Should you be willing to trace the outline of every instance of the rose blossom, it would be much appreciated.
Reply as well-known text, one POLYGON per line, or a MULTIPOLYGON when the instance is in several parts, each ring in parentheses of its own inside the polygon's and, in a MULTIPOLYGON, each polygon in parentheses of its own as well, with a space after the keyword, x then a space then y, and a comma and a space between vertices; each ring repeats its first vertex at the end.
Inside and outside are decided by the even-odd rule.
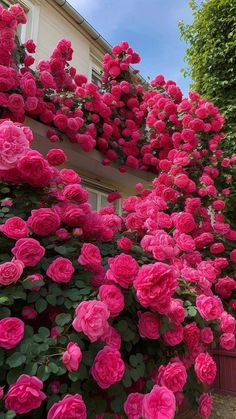
POLYGON ((121 346, 121 336, 117 330, 113 327, 109 325, 105 332, 101 337, 101 341, 105 342, 107 346, 111 347, 113 349, 119 350, 121 346))
POLYGON ((22 262, 25 266, 34 266, 41 260, 45 253, 45 251, 44 247, 40 245, 39 241, 36 240, 32 238, 23 238, 18 240, 15 244, 14 249, 13 247, 12 252, 16 258, 22 262))
POLYGON ((46 156, 48 161, 51 166, 57 166, 62 164, 66 161, 67 157, 63 150, 59 149, 50 149, 46 156))
POLYGON ((166 343, 171 346, 175 346, 179 344, 183 341, 184 333, 184 329, 182 325, 178 325, 173 328, 168 330, 168 331, 163 334, 163 338, 166 343))
POLYGON ((68 371, 77 371, 79 367, 79 365, 82 359, 82 353, 80 348, 77 343, 69 342, 67 346, 67 350, 63 353, 62 360, 68 371))
POLYGON ((104 285, 100 286, 98 295, 99 295, 100 300, 104 302, 107 306, 111 317, 115 317, 119 315, 120 313, 124 308, 125 307, 124 296, 120 289, 114 285, 112 284, 110 285, 104 285))
POLYGON ((17 260, 14 260, 0 264, 0 285, 2 285, 6 286, 17 282, 17 281, 21 276, 23 272, 24 265, 21 261, 17 260))
POLYGON ((223 349, 230 350, 234 349, 235 345, 235 335, 232 333, 223 333, 220 337, 220 345, 223 349))
POLYGON ((70 260, 66 258, 61 257, 57 257, 49 266, 46 272, 47 276, 53 280, 54 282, 61 283, 67 283, 70 281, 75 270, 70 260))
POLYGON ((153 419, 164 418, 173 419, 175 414, 176 407, 176 403, 175 398, 173 392, 166 388, 168 387, 155 385, 149 394, 145 394, 143 401, 142 410, 142 415, 143 419, 153 419))
POLYGON ((85 266, 93 271, 96 271, 98 267, 100 267, 102 260, 100 250, 97 246, 90 243, 83 243, 81 250, 81 253, 78 259, 78 263, 84 266, 85 266))
POLYGON ((169 389, 174 392, 179 392, 183 391, 183 388, 186 383, 187 379, 187 376, 186 369, 182 362, 178 361, 174 362, 171 362, 165 366, 161 365, 158 372, 157 380, 157 384, 162 385, 160 386, 165 386, 169 389))
POLYGON ((132 242, 129 238, 125 237, 121 237, 123 238, 120 238, 117 242, 118 247, 122 250, 128 252, 131 250, 133 242, 132 244, 132 242))
POLYGON ((127 398, 124 404, 124 409, 126 416, 127 414, 128 419, 138 419, 141 417, 142 411, 142 406, 144 395, 139 393, 130 393, 127 398))
POLYGON ((31 320, 37 317, 38 314, 36 310, 35 310, 33 305, 26 305, 28 306, 24 306, 21 313, 24 318, 28 320, 31 320))
POLYGON ((52 234, 56 232, 58 229, 60 225, 60 219, 57 213, 52 210, 49 208, 39 208, 41 209, 33 210, 31 211, 31 215, 28 220, 28 224, 31 228, 34 233, 41 236, 47 236, 52 234))
POLYGON ((23 321, 15 317, 7 317, 0 320, 0 347, 4 348, 5 349, 11 349, 18 345, 21 340, 23 339, 24 333, 24 325, 23 321))
POLYGON ((91 342, 95 342, 96 341, 103 336, 103 335, 107 330, 109 325, 107 321, 110 314, 106 304, 101 301, 91 300, 89 301, 84 301, 79 304, 76 309, 76 316, 72 324, 74 328, 77 332, 82 332, 88 337, 91 342))
POLYGON ((171 297, 175 290, 177 286, 177 281, 172 267, 166 264, 159 262, 156 263, 142 266, 134 282, 134 287, 136 291, 137 297, 140 303, 145 307, 150 307, 162 314, 165 312, 167 312, 171 301, 171 297))
POLYGON ((197 325, 196 322, 192 322, 184 327, 184 340, 190 350, 194 350, 199 344, 200 340, 200 330, 197 325))
POLYGON ((60 401, 53 404, 50 409, 47 416, 47 419, 64 419, 67 417, 71 419, 86 419, 87 417, 86 410, 86 406, 80 394, 75 394, 71 395, 67 395, 61 400, 60 401))
POLYGON ((8 237, 16 240, 22 238, 26 237, 29 233, 29 230, 27 226, 27 223, 22 219, 19 217, 15 216, 10 218, 1 226, 0 227, 0 231, 6 235, 8 237))
POLYGON ((140 336, 145 338, 152 339, 159 339, 160 335, 160 322, 159 320, 153 313, 149 312, 145 312, 143 313, 139 312, 138 315, 139 319, 138 323, 138 327, 140 336))
POLYGON ((17 126, 11 121, 3 121, 0 125, 0 170, 7 170, 16 167, 19 160, 22 156, 24 156, 29 149, 29 142, 26 136, 21 128, 17 126))
POLYGON ((212 409, 213 403, 212 397, 208 394, 207 393, 203 393, 200 397, 198 403, 199 403, 198 412, 199 416, 203 419, 207 419, 210 417, 212 409))
POLYGON ((111 280, 118 283, 121 287, 127 288, 132 284, 138 272, 138 265, 135 259, 129 255, 122 253, 113 258, 109 258, 108 260, 109 268, 110 268, 107 272, 107 279, 111 280))
POLYGON ((14 384, 10 385, 5 400, 5 405, 7 410, 13 410, 17 414, 25 414, 32 411, 33 409, 37 409, 41 405, 42 401, 46 399, 47 396, 42 392, 43 386, 43 382, 35 376, 30 376, 23 373, 17 380, 14 384))
POLYGON ((209 344, 213 342, 214 338, 213 332, 211 328, 209 327, 203 327, 205 328, 201 329, 201 341, 206 344, 209 344))
POLYGON ((200 382, 209 384, 209 385, 213 383, 215 379, 216 375, 216 366, 215 362, 209 354, 210 353, 200 353, 196 358, 194 367, 196 375, 200 382))
POLYGON ((107 346, 106 345, 103 349, 98 352, 96 356, 93 364, 91 369, 91 373, 94 379, 97 383, 102 389, 106 389, 117 382, 118 382, 122 379, 125 372, 125 365, 118 350, 115 350, 107 346))
POLYGON ((185 310, 183 306, 183 301, 179 299, 172 299, 170 305, 169 309, 168 316, 173 324, 178 325, 182 323, 184 319, 186 314, 185 310))
POLYGON ((196 305, 198 310, 200 314, 204 319, 208 321, 211 320, 215 320, 220 318, 221 314, 223 311, 223 306, 221 301, 218 297, 214 296, 206 296, 202 294, 202 295, 196 297, 196 305))
POLYGON ((220 320, 220 326, 221 330, 225 333, 235 333, 235 327, 236 321, 234 317, 226 312, 225 310, 221 315, 220 320))

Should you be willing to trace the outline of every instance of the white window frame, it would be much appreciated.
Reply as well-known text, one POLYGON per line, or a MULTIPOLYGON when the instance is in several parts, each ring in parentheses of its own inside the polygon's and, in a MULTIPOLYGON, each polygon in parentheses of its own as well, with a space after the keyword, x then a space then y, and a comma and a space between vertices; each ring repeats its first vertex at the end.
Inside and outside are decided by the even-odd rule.
MULTIPOLYGON (((103 208, 102 203, 102 197, 106 199, 107 199, 108 194, 114 191, 114 190, 115 189, 110 186, 101 183, 89 178, 86 178, 82 177, 81 179, 81 183, 82 185, 88 192, 95 193, 97 197, 97 206, 96 210, 98 211, 103 208)), ((122 212, 122 199, 119 199, 117 207, 117 213, 119 216, 122 212)), ((107 200, 107 205, 109 205, 109 203, 107 200)))
POLYGON ((92 53, 90 53, 89 71, 89 79, 92 83, 92 80, 93 72, 97 78, 100 79, 102 85, 102 62, 92 53))

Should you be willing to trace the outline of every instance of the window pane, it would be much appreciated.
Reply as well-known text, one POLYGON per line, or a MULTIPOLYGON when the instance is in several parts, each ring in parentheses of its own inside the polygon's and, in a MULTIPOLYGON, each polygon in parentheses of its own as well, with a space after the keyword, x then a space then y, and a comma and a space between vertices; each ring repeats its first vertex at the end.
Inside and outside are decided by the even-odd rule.
POLYGON ((101 208, 103 208, 107 206, 108 206, 108 202, 105 195, 102 194, 101 197, 101 208))
POLYGON ((95 210, 97 210, 98 201, 97 197, 98 198, 96 193, 94 192, 89 191, 89 203, 93 206, 91 207, 95 210))

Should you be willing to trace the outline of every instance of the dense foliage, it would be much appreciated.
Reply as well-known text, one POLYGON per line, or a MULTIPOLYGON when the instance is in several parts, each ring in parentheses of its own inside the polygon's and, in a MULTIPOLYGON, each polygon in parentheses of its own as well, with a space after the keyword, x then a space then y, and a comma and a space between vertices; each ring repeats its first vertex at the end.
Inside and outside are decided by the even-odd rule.
POLYGON ((212 101, 218 106, 226 119, 225 129, 226 137, 223 147, 225 152, 229 154, 236 151, 236 106, 235 102, 236 92, 236 76, 235 72, 236 64, 236 4, 234 0, 208 0, 199 2, 191 1, 190 4, 193 11, 193 23, 185 25, 180 23, 181 34, 184 40, 188 43, 188 47, 186 51, 186 61, 188 65, 186 72, 190 76, 193 81, 193 88, 197 90, 202 96, 212 101))
MULTIPOLYGON (((76 419, 94 418, 99 419, 156 419, 160 418, 173 419, 184 399, 188 399, 203 419, 209 419, 212 403, 209 387, 216 377, 216 365, 210 350, 217 345, 227 350, 235 347, 236 282, 235 277, 236 252, 235 248, 236 232, 224 217, 232 179, 230 171, 236 161, 235 156, 225 158, 221 149, 223 119, 214 105, 192 91, 186 100, 175 83, 158 75, 148 88, 135 86, 131 93, 129 64, 138 60, 137 55, 124 42, 114 48, 113 54, 105 57, 104 92, 100 92, 66 64, 72 53, 69 41, 61 40, 49 61, 39 64, 39 72, 32 72, 23 46, 16 48, 14 36, 17 24, 26 20, 20 5, 14 5, 6 11, 0 9, 0 40, 7 45, 1 57, 0 76, 1 101, 0 140, 0 217, 1 221, 0 234, 0 389, 1 419, 21 418, 76 419), (137 163, 137 167, 156 171, 157 175, 148 189, 137 183, 137 194, 123 200, 123 216, 116 215, 114 205, 109 205, 98 212, 92 210, 78 174, 70 169, 57 169, 67 158, 62 150, 53 147, 45 157, 32 149, 34 142, 31 130, 22 124, 26 113, 58 128, 87 151, 100 144, 101 137, 108 145, 109 157, 118 148, 120 152, 118 160, 127 163, 129 157, 137 163), (124 137, 119 149, 115 137, 115 126, 121 129, 124 137), (118 91, 124 100, 113 100, 118 91), (35 112, 29 111, 28 104, 34 104, 35 112), (125 154, 126 144, 132 149, 125 154), (221 176, 226 166, 229 173, 221 176)), ((57 140, 57 131, 51 127, 48 134, 52 141, 57 140)), ((32 41, 27 41, 26 48, 35 50, 32 41)))

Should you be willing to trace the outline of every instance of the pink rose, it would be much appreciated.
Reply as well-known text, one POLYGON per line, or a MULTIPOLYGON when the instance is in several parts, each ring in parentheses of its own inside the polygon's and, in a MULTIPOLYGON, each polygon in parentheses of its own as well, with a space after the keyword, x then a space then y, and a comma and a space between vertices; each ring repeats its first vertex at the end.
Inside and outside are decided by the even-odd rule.
POLYGON ((155 385, 149 394, 145 394, 143 401, 142 410, 142 415, 143 419, 154 419, 163 418, 173 419, 175 415, 176 403, 174 395, 172 391, 170 391, 167 387, 155 385))
POLYGON ((25 44, 25 46, 27 50, 27 52, 32 53, 34 53, 36 49, 36 46, 33 40, 32 39, 28 39, 25 44))
POLYGON ((24 319, 31 320, 37 317, 38 314, 36 310, 35 310, 33 305, 26 305, 28 306, 24 306, 21 313, 24 319))
MULTIPOLYGON (((26 278, 28 281, 34 282, 33 283, 38 281, 42 281, 44 280, 43 276, 39 273, 35 273, 30 275, 26 278)), ((39 285, 33 285, 32 287, 32 291, 37 291, 35 292, 39 291, 40 287, 39 285)))
POLYGON ((93 364, 91 369, 91 373, 94 379, 97 383, 102 389, 106 389, 117 382, 118 382, 122 379, 125 372, 125 365, 118 350, 115 350, 107 346, 106 345, 103 349, 98 352, 96 356, 93 364))
POLYGON ((13 260, 13 261, 0 264, 0 285, 2 285, 6 286, 15 283, 21 276, 23 272, 24 265, 21 261, 15 260, 13 260))
POLYGON ((215 290, 217 294, 224 298, 229 298, 234 290, 236 290, 236 281, 232 278, 228 277, 224 277, 222 278, 218 278, 217 282, 215 286, 215 290))
POLYGON ((53 175, 53 171, 51 167, 50 167, 48 163, 39 152, 34 150, 31 150, 25 154, 19 161, 17 167, 21 175, 25 181, 34 187, 41 187, 48 186, 52 179, 53 175))
POLYGON ((24 156, 29 149, 29 142, 22 129, 14 124, 13 122, 9 121, 5 121, 0 124, 0 170, 7 170, 12 168, 16 168, 17 163, 22 156, 24 156))
POLYGON ((81 254, 78 259, 78 263, 84 266, 85 266, 92 271, 96 271, 101 264, 102 259, 100 251, 98 247, 90 243, 84 243, 82 246, 81 250, 81 254))
POLYGON ((210 353, 200 353, 196 358, 194 367, 198 380, 203 383, 211 384, 214 382, 216 375, 216 366, 215 362, 209 354, 210 353))
POLYGON ((183 341, 184 333, 184 329, 182 325, 178 325, 180 326, 175 326, 174 328, 170 329, 166 332, 163 334, 163 338, 166 343, 171 346, 175 346, 179 344, 183 341))
POLYGON ((31 228, 34 233, 41 236, 48 236, 56 232, 58 229, 60 225, 60 219, 57 213, 52 210, 49 208, 39 208, 41 209, 33 210, 31 211, 31 215, 28 220, 28 224, 31 228))
POLYGON ((0 320, 0 347, 6 349, 11 349, 17 346, 23 338, 24 334, 24 325, 23 321, 17 318, 13 317, 7 317, 5 318, 0 320))
POLYGON ((1 226, 0 227, 0 231, 6 235, 8 237, 16 240, 22 238, 26 237, 29 233, 29 230, 27 226, 27 223, 19 217, 15 216, 10 218, 1 226))
POLYGON ((124 404, 124 410, 128 418, 129 419, 138 419, 141 417, 142 411, 142 406, 144 395, 139 393, 130 393, 127 398, 124 404))
POLYGON ((120 250, 121 249, 123 251, 129 252, 131 250, 133 242, 132 244, 132 242, 129 238, 125 237, 123 237, 117 241, 117 244, 120 250))
POLYGON ((111 347, 112 349, 119 350, 121 346, 121 336, 117 330, 113 327, 109 325, 105 332, 101 337, 101 341, 105 342, 107 346, 111 347))
POLYGON ((187 376, 186 369, 182 362, 178 361, 174 362, 171 362, 165 366, 161 365, 158 372, 157 380, 157 384, 161 386, 165 386, 170 390, 174 392, 182 392, 187 380, 187 376))
POLYGON ((214 336, 211 328, 209 327, 203 327, 205 328, 201 329, 201 341, 206 344, 209 344, 213 342, 214 338, 214 336))
POLYGON ((17 241, 13 249, 12 248, 12 252, 16 258, 22 262, 25 266, 34 266, 41 260, 45 253, 45 251, 44 247, 40 245, 39 241, 36 240, 32 238, 22 238, 17 241))
POLYGON ((72 169, 63 169, 61 170, 60 171, 60 177, 63 183, 68 184, 70 184, 79 183, 81 179, 80 178, 78 174, 72 169))
POLYGON ((230 258, 232 262, 236 263, 236 249, 235 249, 233 250, 232 250, 230 254, 230 258))
POLYGON ((77 371, 79 367, 79 365, 82 359, 82 353, 80 348, 77 343, 70 342, 67 346, 67 350, 63 353, 62 360, 68 371, 77 371))
POLYGON ((235 335, 232 333, 223 333, 220 337, 220 345, 223 349, 230 350, 234 349, 235 347, 235 335))
POLYGON ((221 330, 225 333, 235 333, 235 329, 236 321, 234 317, 226 312, 225 310, 221 315, 220 320, 220 326, 221 330))
POLYGON ((58 402, 53 404, 48 413, 47 418, 48 419, 64 419, 67 417, 71 419, 86 419, 87 417, 86 411, 86 407, 81 395, 79 394, 75 394, 73 395, 66 395, 63 399, 58 402))
POLYGON ((3 398, 4 394, 4 392, 3 387, 0 387, 0 400, 3 398))
POLYGON ((203 393, 200 397, 198 403, 199 403, 198 412, 199 416, 203 419, 207 419, 210 417, 212 409, 213 404, 213 400, 211 396, 209 394, 205 393, 203 393))
POLYGON ((109 268, 110 268, 107 272, 107 279, 111 280, 118 283, 121 287, 127 288, 132 284, 138 272, 139 267, 135 259, 129 255, 123 253, 119 255, 118 255, 113 258, 109 258, 108 260, 109 268))
POLYGON ((43 382, 36 377, 22 374, 17 380, 14 384, 10 385, 5 400, 5 405, 7 410, 13 410, 17 414, 25 414, 32 411, 33 409, 37 409, 41 405, 42 401, 46 399, 47 396, 42 392, 43 386, 43 382))
POLYGON ((184 340, 190 350, 193 350, 199 345, 200 341, 200 330, 197 325, 196 322, 192 322, 184 327, 184 340))
POLYGON ((171 297, 175 291, 178 285, 174 271, 172 267, 166 264, 159 262, 156 263, 142 266, 134 282, 134 287, 136 291, 137 297, 140 303, 145 307, 149 307, 154 309, 162 314, 167 312, 171 301, 171 297))
POLYGON ((185 310, 183 306, 183 301, 179 299, 172 299, 170 305, 169 309, 168 316, 173 324, 178 325, 182 323, 184 319, 186 314, 185 310))
POLYGON ((57 257, 49 266, 46 272, 47 276, 53 280, 54 282, 61 283, 67 283, 70 281, 75 270, 70 260, 66 258, 61 257, 57 257))
POLYGON ((120 313, 124 308, 125 304, 124 300, 124 296, 120 289, 114 285, 101 285, 99 289, 99 293, 98 293, 100 300, 104 302, 107 306, 111 317, 115 317, 119 315, 120 313))
POLYGON ((196 224, 193 216, 192 215, 192 214, 185 212, 181 212, 179 213, 174 215, 173 217, 173 221, 175 226, 180 232, 181 233, 189 233, 196 228, 196 224))
POLYGON ((145 312, 143 313, 139 312, 138 315, 139 319, 138 323, 138 327, 140 336, 145 338, 152 339, 159 339, 160 335, 160 324, 159 320, 153 313, 149 312, 145 312))
POLYGON ((199 312, 203 319, 207 320, 207 321, 211 320, 215 320, 220 318, 221 314, 223 311, 223 306, 221 301, 218 297, 214 296, 206 296, 202 294, 202 295, 196 297, 196 305, 199 312))
POLYGON ((51 149, 47 154, 47 159, 50 165, 55 166, 57 166, 63 164, 67 159, 67 157, 63 150, 59 149, 51 149))
POLYGON ((86 189, 84 189, 81 185, 77 184, 72 184, 70 185, 66 185, 63 191, 63 195, 64 195, 66 199, 71 200, 79 204, 81 204, 87 202, 89 194, 86 189))
POLYGON ((79 304, 76 309, 76 316, 72 324, 74 328, 77 332, 82 332, 88 337, 91 342, 94 342, 101 338, 107 330, 109 325, 107 321, 110 315, 106 304, 101 301, 91 300, 89 301, 84 301, 79 304))

